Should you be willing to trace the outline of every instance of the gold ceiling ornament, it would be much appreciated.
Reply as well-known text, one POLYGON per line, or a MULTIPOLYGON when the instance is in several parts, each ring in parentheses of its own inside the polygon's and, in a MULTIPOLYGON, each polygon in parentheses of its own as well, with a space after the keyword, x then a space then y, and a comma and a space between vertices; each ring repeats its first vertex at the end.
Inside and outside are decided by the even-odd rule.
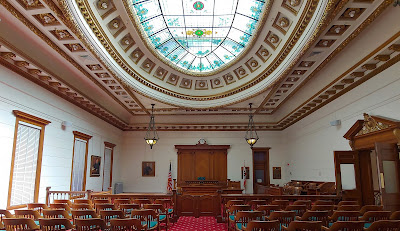
POLYGON ((363 128, 355 135, 358 136, 370 133, 377 131, 383 130, 390 127, 390 125, 382 123, 377 121, 372 117, 366 113, 364 113, 364 121, 363 128))
POLYGON ((99 0, 97 3, 98 8, 103 9, 101 10, 106 10, 110 5, 109 0, 99 0))

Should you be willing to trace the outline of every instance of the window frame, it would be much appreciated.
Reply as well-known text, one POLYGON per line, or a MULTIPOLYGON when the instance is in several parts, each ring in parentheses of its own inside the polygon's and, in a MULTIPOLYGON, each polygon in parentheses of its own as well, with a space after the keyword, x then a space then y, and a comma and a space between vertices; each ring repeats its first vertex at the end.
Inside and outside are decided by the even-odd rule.
POLYGON ((104 142, 104 157, 103 172, 102 189, 104 185, 104 180, 105 174, 104 176, 105 164, 105 152, 107 148, 110 149, 111 149, 111 155, 110 172, 110 184, 107 188, 113 187, 112 186, 112 177, 113 165, 113 161, 114 149, 116 145, 112 143, 108 142, 104 142))
POLYGON ((14 170, 15 160, 15 156, 18 134, 18 129, 20 122, 23 122, 34 125, 41 128, 40 133, 38 151, 36 170, 35 183, 34 195, 34 199, 33 204, 38 202, 40 182, 41 173, 41 169, 43 149, 45 126, 52 122, 46 120, 29 114, 18 110, 13 110, 13 114, 14 114, 16 118, 13 144, 11 165, 10 172, 9 185, 8 192, 7 205, 7 209, 13 209, 22 208, 26 206, 25 204, 21 205, 10 205, 11 201, 13 176, 14 170))
POLYGON ((84 176, 83 182, 82 191, 85 191, 86 189, 86 184, 87 170, 88 154, 89 144, 89 140, 93 137, 91 136, 77 131, 73 131, 74 136, 73 143, 72 163, 71 171, 70 188, 70 192, 72 189, 72 183, 73 177, 74 163, 75 145, 75 141, 77 138, 86 141, 85 162, 84 167, 84 176))

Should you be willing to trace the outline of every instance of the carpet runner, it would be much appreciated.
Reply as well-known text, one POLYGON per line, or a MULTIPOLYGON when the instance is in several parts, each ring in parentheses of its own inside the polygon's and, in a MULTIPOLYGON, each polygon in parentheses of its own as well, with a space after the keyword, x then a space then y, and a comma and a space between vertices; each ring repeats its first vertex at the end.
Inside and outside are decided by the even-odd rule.
POLYGON ((227 228, 225 223, 217 223, 217 222, 215 217, 201 217, 197 218, 193 217, 180 217, 177 222, 173 224, 171 228, 168 230, 173 231, 184 231, 188 230, 193 231, 225 231, 228 229, 227 228))

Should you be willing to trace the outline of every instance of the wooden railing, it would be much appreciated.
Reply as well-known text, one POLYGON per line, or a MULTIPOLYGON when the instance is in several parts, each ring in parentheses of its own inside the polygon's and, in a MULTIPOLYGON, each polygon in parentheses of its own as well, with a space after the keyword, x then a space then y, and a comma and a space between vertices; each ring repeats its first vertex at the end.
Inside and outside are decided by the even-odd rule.
POLYGON ((112 190, 110 186, 109 191, 107 191, 95 192, 91 190, 81 191, 51 191, 51 187, 46 187, 46 204, 48 205, 52 203, 56 199, 66 199, 70 200, 77 199, 91 199, 93 195, 94 196, 101 198, 103 196, 112 194, 112 190))

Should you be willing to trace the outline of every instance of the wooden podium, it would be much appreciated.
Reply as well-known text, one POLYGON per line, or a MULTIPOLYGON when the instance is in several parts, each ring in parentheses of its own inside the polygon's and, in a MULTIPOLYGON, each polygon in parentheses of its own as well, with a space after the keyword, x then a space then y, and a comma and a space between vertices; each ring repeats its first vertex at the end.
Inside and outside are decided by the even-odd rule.
POLYGON ((220 219, 221 215, 220 203, 222 190, 227 188, 227 150, 231 145, 209 145, 200 143, 196 145, 174 145, 178 152, 178 165, 177 188, 174 192, 177 214, 179 216, 214 216, 220 219))

